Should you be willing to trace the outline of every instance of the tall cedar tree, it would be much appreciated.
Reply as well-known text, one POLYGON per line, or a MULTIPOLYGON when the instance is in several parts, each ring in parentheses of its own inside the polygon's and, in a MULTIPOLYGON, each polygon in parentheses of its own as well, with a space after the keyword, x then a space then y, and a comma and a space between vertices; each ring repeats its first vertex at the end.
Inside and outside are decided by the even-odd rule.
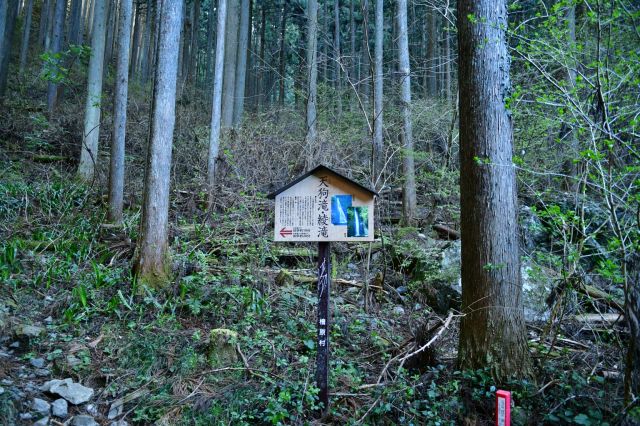
POLYGON ((506 0, 458 0, 459 85, 460 89, 460 159, 462 266, 462 309, 464 314, 461 323, 458 360, 461 367, 473 369, 488 368, 497 380, 527 376, 530 371, 522 297, 519 252, 515 171, 512 161, 512 126, 510 114, 505 105, 510 89, 509 71, 510 65, 506 39, 507 17, 506 0))
POLYGON ((159 0, 157 4, 160 21, 151 113, 148 153, 145 173, 144 196, 138 243, 136 251, 134 270, 140 283, 153 287, 162 287, 169 282, 170 268, 168 233, 169 192, 173 134, 175 122, 175 107, 178 65, 178 56, 183 6, 183 0, 159 0))

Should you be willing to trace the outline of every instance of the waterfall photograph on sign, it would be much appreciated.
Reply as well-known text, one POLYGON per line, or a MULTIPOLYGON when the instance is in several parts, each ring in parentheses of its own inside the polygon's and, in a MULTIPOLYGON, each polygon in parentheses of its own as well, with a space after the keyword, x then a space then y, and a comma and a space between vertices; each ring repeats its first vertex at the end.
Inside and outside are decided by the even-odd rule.
POLYGON ((347 210, 348 221, 347 226, 347 237, 368 237, 368 211, 367 207, 348 207, 347 210))
POLYGON ((331 200, 331 221, 333 225, 347 225, 347 210, 352 204, 352 195, 334 195, 331 200))

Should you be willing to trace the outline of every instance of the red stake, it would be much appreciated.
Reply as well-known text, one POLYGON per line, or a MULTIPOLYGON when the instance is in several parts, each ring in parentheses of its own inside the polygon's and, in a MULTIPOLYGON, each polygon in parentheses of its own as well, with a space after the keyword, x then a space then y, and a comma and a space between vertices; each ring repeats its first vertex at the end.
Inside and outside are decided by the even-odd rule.
POLYGON ((501 390, 496 391, 496 426, 510 426, 510 417, 511 397, 511 393, 507 391, 501 390))

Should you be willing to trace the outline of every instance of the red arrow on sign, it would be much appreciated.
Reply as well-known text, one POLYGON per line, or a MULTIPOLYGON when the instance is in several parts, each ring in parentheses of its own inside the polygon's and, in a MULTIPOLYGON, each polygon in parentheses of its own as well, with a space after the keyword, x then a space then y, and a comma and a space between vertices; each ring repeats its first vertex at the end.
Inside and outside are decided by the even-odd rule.
POLYGON ((293 232, 292 229, 290 229, 282 228, 280 231, 280 235, 284 238, 287 236, 292 236, 293 232))

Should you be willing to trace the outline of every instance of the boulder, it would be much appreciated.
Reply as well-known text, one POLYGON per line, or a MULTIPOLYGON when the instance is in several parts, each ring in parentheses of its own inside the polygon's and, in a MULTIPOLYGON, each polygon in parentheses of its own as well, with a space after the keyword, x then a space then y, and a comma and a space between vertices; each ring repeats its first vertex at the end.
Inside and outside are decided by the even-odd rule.
POLYGON ((86 415, 77 415, 72 418, 71 422, 71 426, 101 426, 95 420, 92 416, 86 415))
POLYGON ((74 383, 71 377, 63 380, 57 380, 57 379, 46 382, 41 388, 41 390, 47 392, 58 395, 65 399, 72 404, 77 405, 87 402, 93 397, 94 391, 93 389, 86 387, 78 383, 74 383))
POLYGON ((37 412, 41 414, 48 414, 51 406, 48 402, 39 398, 34 398, 32 404, 32 409, 37 412))
POLYGON ((208 357, 210 364, 215 365, 221 365, 234 363, 239 359, 236 351, 235 342, 238 336, 237 332, 227 329, 220 328, 211 330, 210 335, 210 339, 208 357))

